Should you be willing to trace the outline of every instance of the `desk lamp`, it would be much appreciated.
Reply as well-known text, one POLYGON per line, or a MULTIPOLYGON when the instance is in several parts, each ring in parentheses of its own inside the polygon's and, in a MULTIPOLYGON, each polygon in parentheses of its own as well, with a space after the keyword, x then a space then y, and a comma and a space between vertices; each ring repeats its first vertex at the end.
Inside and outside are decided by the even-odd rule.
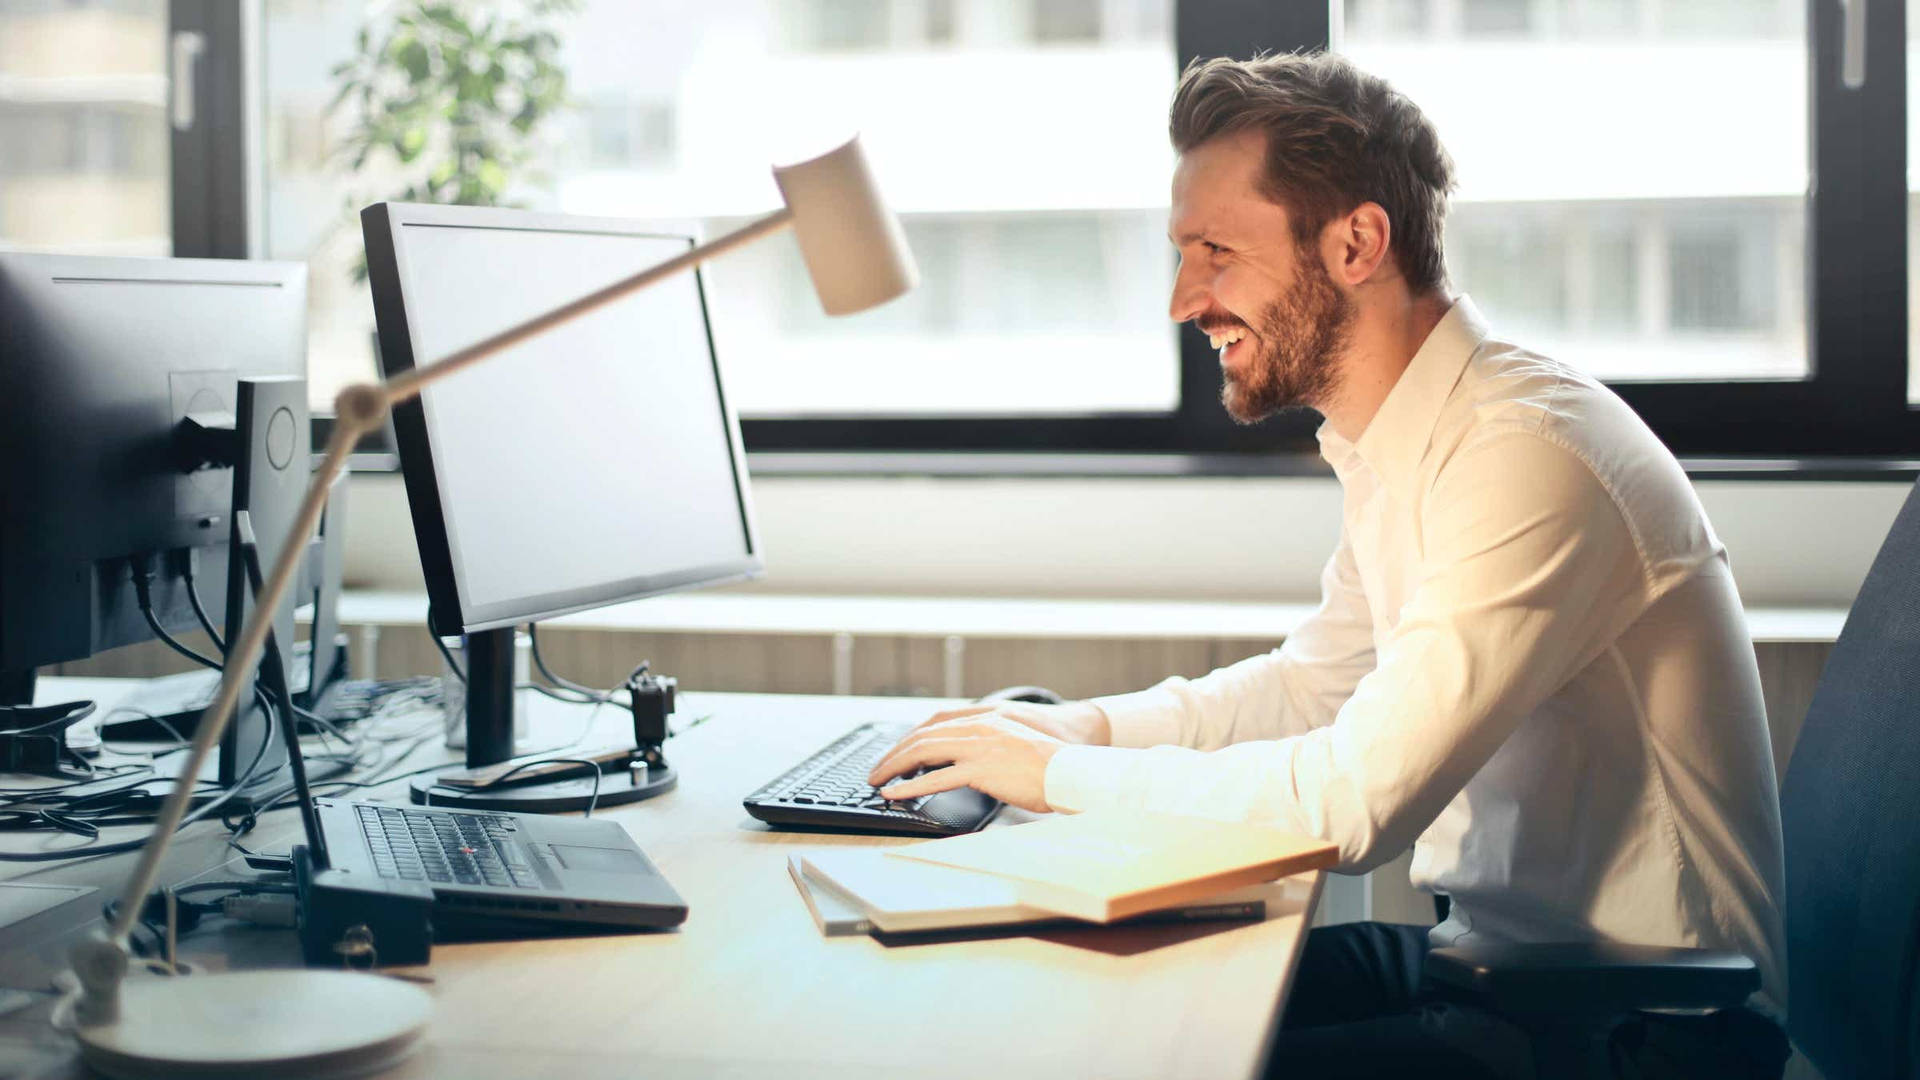
MULTIPOLYGON (((306 1077, 357 1075, 395 1062, 410 1053, 432 1010, 429 996, 412 984, 365 973, 284 969, 127 980, 129 936, 193 792, 191 783, 174 786, 122 894, 111 926, 78 942, 69 954, 78 989, 65 1004, 87 1063, 110 1076, 242 1075, 270 1067, 276 1075, 306 1077)), ((818 158, 773 170, 785 207, 740 229, 424 366, 381 383, 350 385, 336 397, 336 423, 291 532, 228 659, 219 692, 199 723, 181 776, 196 776, 233 715, 244 672, 258 661, 270 624, 263 614, 275 611, 319 522, 327 493, 359 439, 380 427, 393 406, 491 356, 681 271, 791 225, 817 293, 828 315, 853 314, 897 297, 917 284, 918 274, 899 225, 880 197, 857 137, 818 158)))

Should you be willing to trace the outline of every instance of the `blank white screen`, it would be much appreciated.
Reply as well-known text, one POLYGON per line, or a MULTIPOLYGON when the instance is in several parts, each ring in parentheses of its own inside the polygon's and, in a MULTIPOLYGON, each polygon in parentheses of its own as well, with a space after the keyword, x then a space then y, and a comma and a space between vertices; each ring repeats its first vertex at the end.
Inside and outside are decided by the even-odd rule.
MULTIPOLYGON (((457 586, 467 626, 591 605, 662 590, 661 577, 738 562, 751 553, 741 494, 736 488, 730 433, 694 276, 682 273, 539 336, 424 391, 423 405, 457 586)), ((416 364, 423 365, 689 249, 687 238, 405 224, 394 238, 402 253, 406 305, 416 364)))

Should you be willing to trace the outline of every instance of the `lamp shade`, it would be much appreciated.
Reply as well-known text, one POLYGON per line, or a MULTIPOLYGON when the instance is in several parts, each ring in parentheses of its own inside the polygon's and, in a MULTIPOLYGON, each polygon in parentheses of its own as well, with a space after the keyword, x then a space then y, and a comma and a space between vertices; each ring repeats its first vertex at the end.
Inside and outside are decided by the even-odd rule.
POLYGON ((807 268, 825 312, 832 317, 856 313, 902 295, 919 283, 918 271, 898 221, 882 199, 858 137, 815 159, 772 170, 792 219, 792 225, 807 268))

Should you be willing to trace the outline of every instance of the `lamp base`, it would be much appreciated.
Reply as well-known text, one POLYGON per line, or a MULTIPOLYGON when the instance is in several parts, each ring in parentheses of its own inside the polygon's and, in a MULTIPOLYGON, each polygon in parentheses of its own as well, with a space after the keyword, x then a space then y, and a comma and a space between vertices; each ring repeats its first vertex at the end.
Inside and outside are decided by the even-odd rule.
POLYGON ((183 1077, 213 1078, 273 1076, 280 1080, 314 1080, 369 1074, 399 1062, 414 1050, 432 1012, 432 998, 420 988, 398 980, 365 973, 295 969, 279 969, 170 977, 130 978, 120 985, 120 1017, 113 1022, 78 1027, 75 1032, 85 1064, 114 1080, 153 1080, 183 1077))

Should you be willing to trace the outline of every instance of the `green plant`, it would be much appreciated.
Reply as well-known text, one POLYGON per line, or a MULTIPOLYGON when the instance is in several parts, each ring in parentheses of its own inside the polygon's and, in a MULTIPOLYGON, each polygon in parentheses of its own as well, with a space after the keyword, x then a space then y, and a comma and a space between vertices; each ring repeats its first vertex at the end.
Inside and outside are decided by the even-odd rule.
MULTIPOLYGON (((527 0, 523 3, 439 2, 407 0, 360 28, 354 56, 331 69, 338 83, 328 114, 352 105, 353 124, 334 152, 335 163, 356 174, 392 175, 389 192, 353 199, 354 207, 380 199, 482 206, 513 205, 506 196, 512 187, 544 180, 534 167, 540 156, 542 124, 568 104, 566 72, 559 62, 560 38, 555 27, 560 17, 578 10, 579 0, 527 0)), ((356 279, 364 277, 364 262, 355 267, 356 279)))

